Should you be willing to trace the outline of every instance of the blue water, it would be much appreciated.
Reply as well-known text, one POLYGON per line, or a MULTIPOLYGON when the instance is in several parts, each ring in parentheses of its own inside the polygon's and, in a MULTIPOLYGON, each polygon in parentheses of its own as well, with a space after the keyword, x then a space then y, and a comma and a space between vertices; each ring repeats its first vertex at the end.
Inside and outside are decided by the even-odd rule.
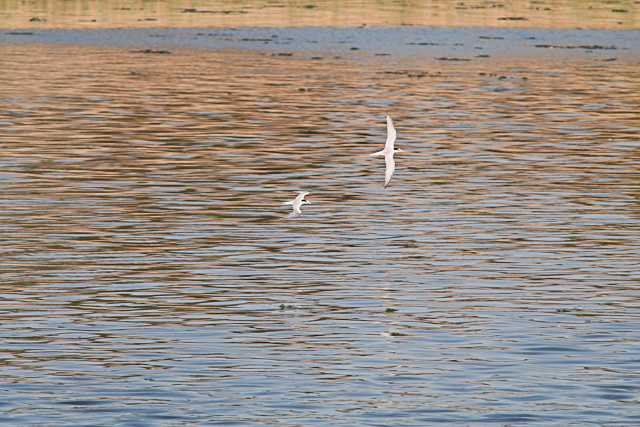
POLYGON ((408 59, 458 58, 487 62, 483 55, 500 58, 518 56, 538 57, 555 59, 570 57, 603 58, 618 57, 633 58, 637 61, 640 57, 640 31, 573 30, 417 27, 376 27, 354 28, 313 27, 295 28, 250 28, 148 29, 64 30, 7 30, 0 32, 0 43, 43 43, 140 49, 188 49, 264 51, 277 54, 291 53, 308 58, 324 54, 340 55, 355 59, 361 56, 389 55, 388 62, 408 59))
MULTIPOLYGON (((619 60, 604 62, 610 53, 555 48, 545 63, 526 55, 500 61, 401 61, 372 55, 382 44, 366 46, 359 30, 348 32, 366 53, 338 59, 326 52, 313 61, 301 40, 286 47, 294 56, 274 56, 268 51, 179 49, 181 37, 189 37, 188 47, 198 47, 195 31, 163 31, 175 40, 158 43, 135 32, 85 32, 55 32, 30 37, 38 44, 2 42, 0 109, 0 424, 21 426, 360 425, 612 426, 640 424, 640 269, 640 212, 637 95, 640 79, 632 53, 637 51, 627 33, 578 42, 616 44, 619 60), (398 133, 397 172, 386 190, 382 160, 367 156, 385 143, 385 112, 394 117, 398 133), (310 191, 302 216, 287 220, 288 207, 280 205, 301 190, 310 191), (172 54, 136 54, 138 48, 171 48, 172 54)), ((499 33, 518 38, 520 32, 460 31, 462 43, 485 44, 478 36, 499 33)), ((387 32, 400 40, 422 40, 424 30, 402 29, 387 32)), ((458 56, 442 30, 432 40, 447 42, 446 56, 458 56)), ((317 35, 339 41, 344 33, 322 29, 317 35)), ((242 30, 236 36, 267 34, 269 30, 242 30)), ((203 47, 219 39, 202 37, 203 47)), ((497 53, 504 42, 490 40, 497 53)))

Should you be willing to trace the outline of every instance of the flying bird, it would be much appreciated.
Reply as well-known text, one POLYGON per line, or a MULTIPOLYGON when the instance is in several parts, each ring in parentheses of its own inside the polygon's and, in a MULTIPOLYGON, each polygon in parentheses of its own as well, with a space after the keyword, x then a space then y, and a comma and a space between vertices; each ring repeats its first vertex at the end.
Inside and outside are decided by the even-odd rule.
POLYGON ((387 122, 387 137, 384 149, 369 155, 373 157, 379 157, 384 156, 386 168, 385 173, 385 182, 384 187, 387 187, 395 170, 395 165, 394 154, 403 150, 398 149, 393 149, 397 134, 391 118, 387 114, 386 118, 387 122))
POLYGON ((301 215, 301 206, 305 204, 311 204, 309 201, 305 200, 306 195, 311 194, 308 192, 300 192, 295 199, 290 201, 284 202, 281 204, 286 205, 292 205, 293 211, 288 217, 295 217, 301 215))

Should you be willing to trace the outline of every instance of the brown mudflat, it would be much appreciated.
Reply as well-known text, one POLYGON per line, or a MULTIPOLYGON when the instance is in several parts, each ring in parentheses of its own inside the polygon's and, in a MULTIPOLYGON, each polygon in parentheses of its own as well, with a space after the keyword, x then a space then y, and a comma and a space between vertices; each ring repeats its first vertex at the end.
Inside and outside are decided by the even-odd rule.
POLYGON ((514 27, 543 28, 640 29, 640 9, 639 4, 621 0, 603 2, 594 0, 581 1, 569 0, 508 1, 494 0, 441 0, 425 2, 415 1, 404 2, 367 0, 354 2, 335 0, 311 0, 307 2, 292 2, 281 0, 220 1, 100 0, 83 1, 77 0, 47 0, 35 2, 9 1, 0 2, 0 28, 72 28, 227 27, 250 26, 273 27, 330 26, 391 26, 414 25, 420 26, 489 27, 507 28, 514 27))

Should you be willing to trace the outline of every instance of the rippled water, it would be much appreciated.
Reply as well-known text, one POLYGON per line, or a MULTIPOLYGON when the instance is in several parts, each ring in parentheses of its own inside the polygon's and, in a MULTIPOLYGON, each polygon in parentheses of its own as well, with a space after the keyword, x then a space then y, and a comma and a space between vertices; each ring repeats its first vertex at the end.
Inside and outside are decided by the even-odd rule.
POLYGON ((431 62, 396 65, 381 58, 311 60, 260 53, 179 51, 171 55, 146 55, 117 49, 0 45, 2 85, 0 96, 0 274, 0 411, 0 422, 16 425, 345 425, 640 425, 640 303, 639 76, 636 62, 553 61, 431 62), (389 188, 383 189, 383 162, 366 156, 384 144, 384 113, 394 116, 403 154, 397 156, 397 170, 389 188), (301 217, 290 221, 282 203, 303 189, 311 192, 301 217))

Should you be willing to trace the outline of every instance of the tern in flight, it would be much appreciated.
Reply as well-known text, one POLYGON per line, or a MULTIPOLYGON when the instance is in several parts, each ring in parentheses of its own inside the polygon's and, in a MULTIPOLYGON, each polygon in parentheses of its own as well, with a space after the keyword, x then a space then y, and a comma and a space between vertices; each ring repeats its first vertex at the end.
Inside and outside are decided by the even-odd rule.
POLYGON ((404 151, 399 149, 394 149, 394 145, 396 138, 396 131, 391 118, 387 114, 386 118, 387 122, 387 137, 384 149, 369 155, 375 157, 384 156, 386 168, 385 175, 385 182, 384 187, 387 187, 395 170, 395 165, 394 154, 398 152, 404 151))
POLYGON ((310 202, 305 199, 306 195, 311 194, 308 192, 300 192, 294 200, 283 202, 283 205, 292 205, 294 211, 288 217, 295 217, 301 214, 301 206, 305 204, 310 204, 310 202))

